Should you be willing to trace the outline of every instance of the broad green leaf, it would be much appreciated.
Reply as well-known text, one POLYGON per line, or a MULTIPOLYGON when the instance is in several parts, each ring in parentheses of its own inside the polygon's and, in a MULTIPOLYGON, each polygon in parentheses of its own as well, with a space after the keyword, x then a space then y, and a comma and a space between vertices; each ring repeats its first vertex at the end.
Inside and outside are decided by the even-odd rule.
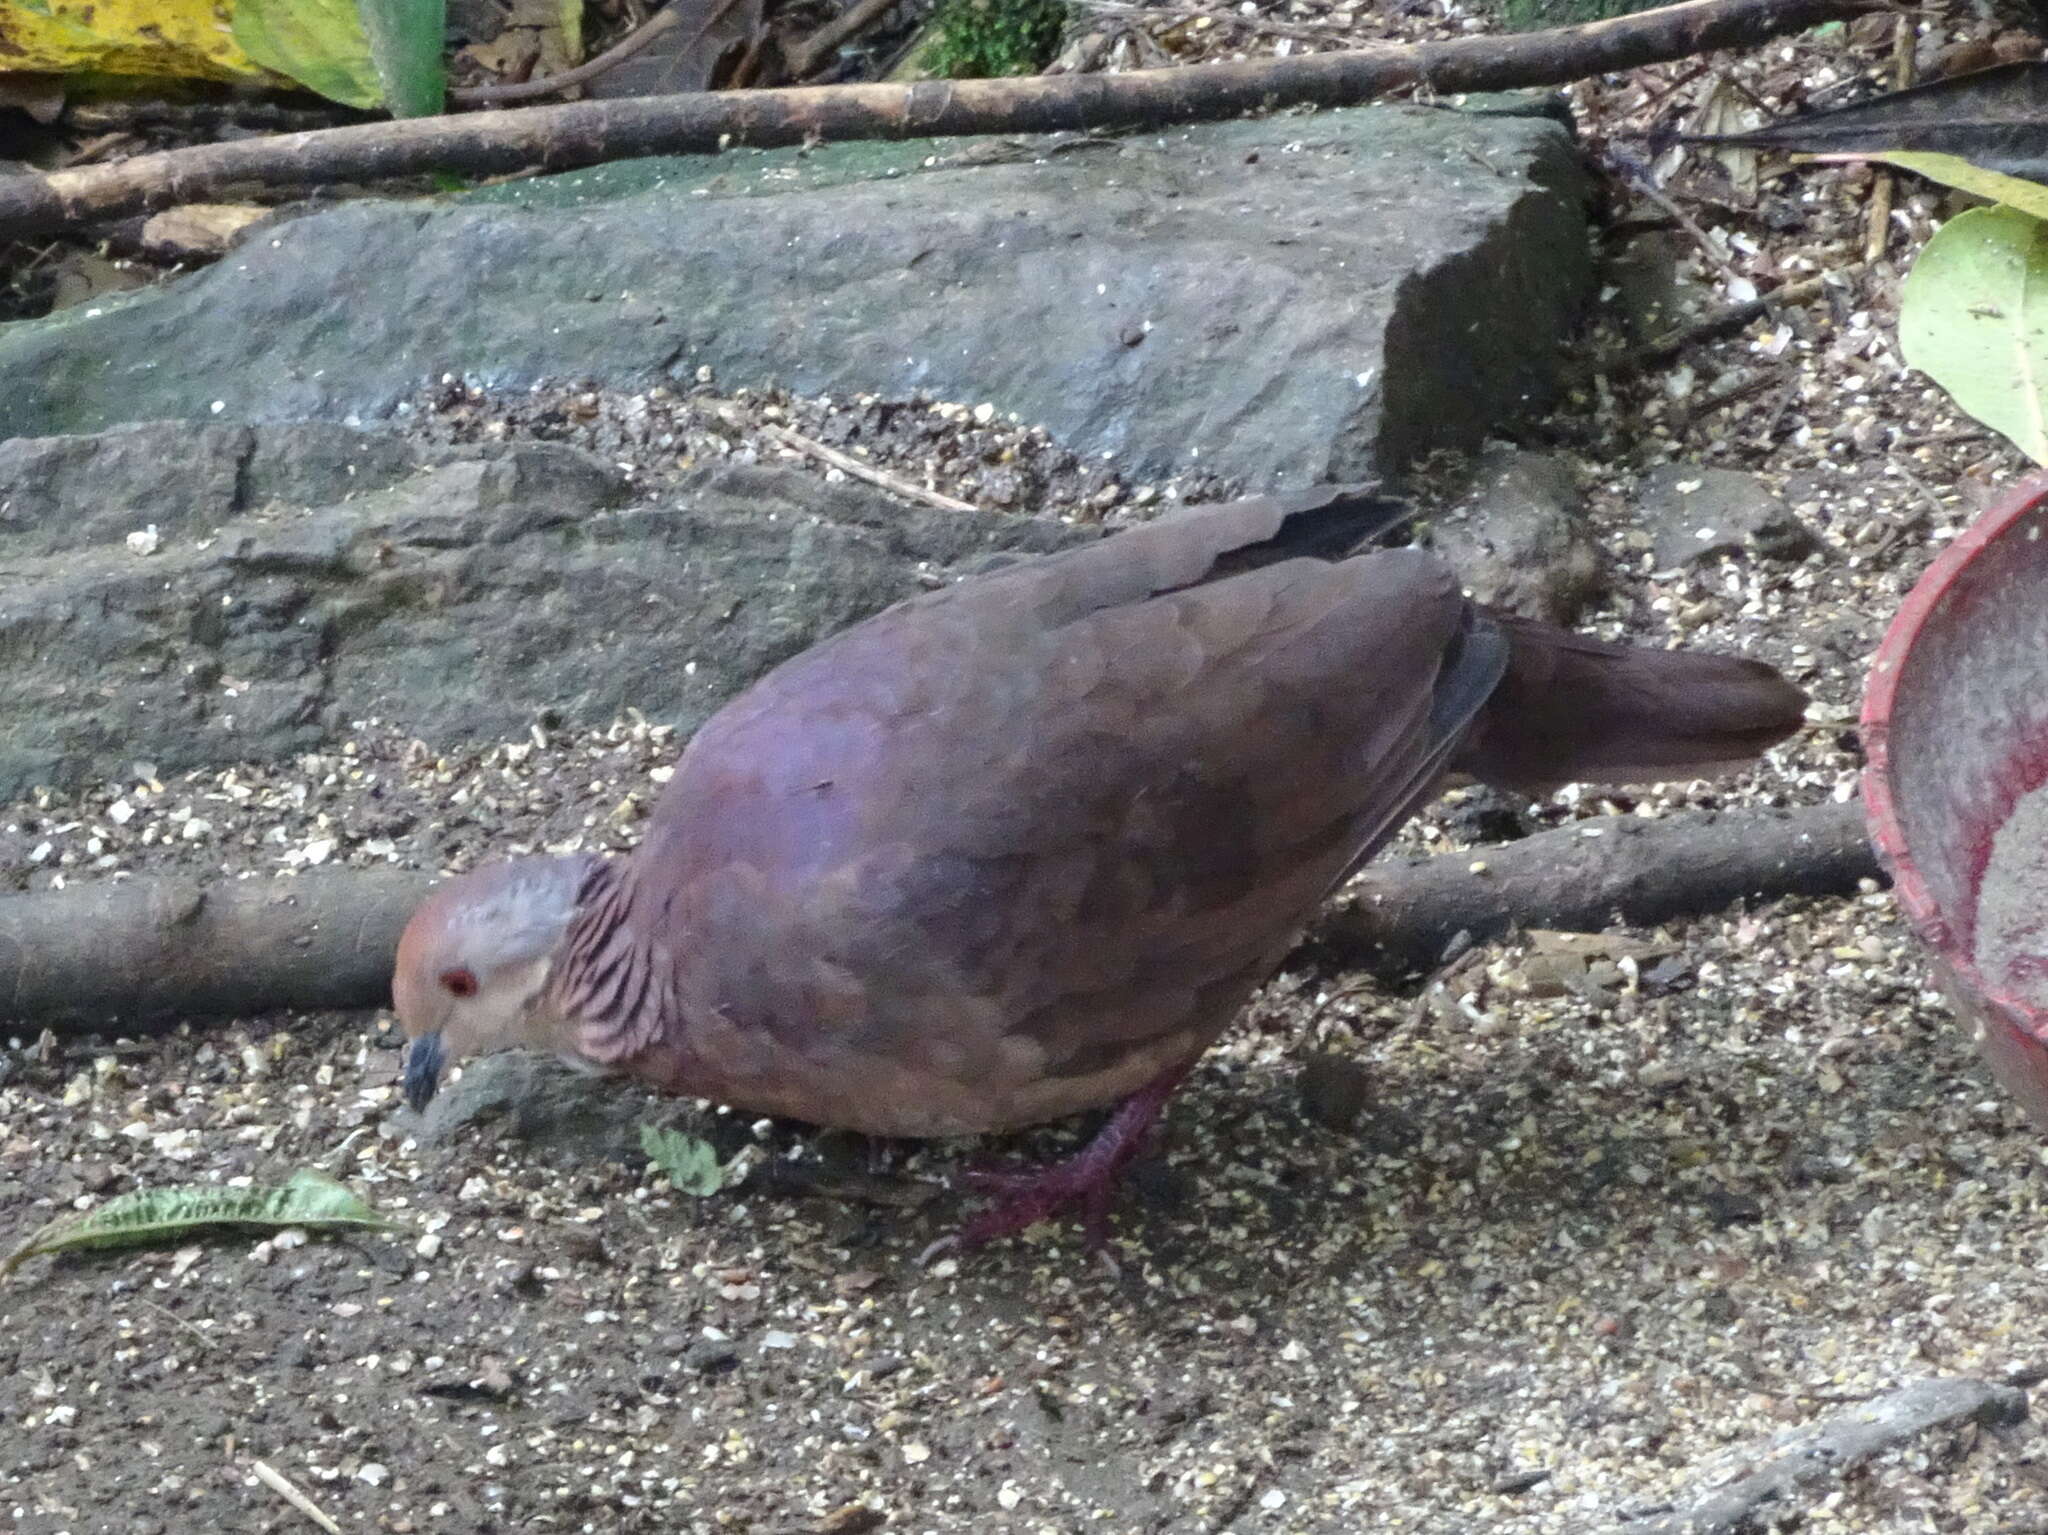
POLYGON ((725 1186, 727 1171, 711 1144, 701 1138, 679 1131, 644 1124, 639 1131, 642 1149, 654 1166, 664 1174, 678 1191, 700 1197, 715 1195, 725 1186))
POLYGON ((1863 156, 1825 155, 1811 157, 1820 162, 1863 159, 1889 164, 1984 199, 2017 208, 2036 218, 2048 218, 2048 185, 1987 169, 1951 154, 1897 150, 1878 152, 1863 156))
POLYGON ((363 29, 388 108, 395 117, 417 117, 439 114, 445 105, 444 41, 446 0, 358 0, 363 29))
POLYGON ((238 0, 233 19, 233 36, 242 49, 257 62, 336 102, 368 110, 384 104, 385 95, 355 0, 238 0))
POLYGON ((31 1257, 77 1249, 167 1245, 211 1228, 360 1228, 387 1230, 395 1226, 342 1184, 314 1170, 301 1169, 282 1186, 240 1188, 194 1185, 141 1191, 116 1197, 81 1215, 63 1217, 41 1228, 23 1245, 0 1261, 2 1277, 31 1257))
POLYGON ((2044 430, 2044 386, 2048 386, 2048 225, 2011 206, 1971 209, 1949 220, 1926 244, 1903 286, 1898 328, 1905 361, 1929 374, 1970 415, 2008 437, 2038 463, 2048 463, 2048 430, 2044 430))

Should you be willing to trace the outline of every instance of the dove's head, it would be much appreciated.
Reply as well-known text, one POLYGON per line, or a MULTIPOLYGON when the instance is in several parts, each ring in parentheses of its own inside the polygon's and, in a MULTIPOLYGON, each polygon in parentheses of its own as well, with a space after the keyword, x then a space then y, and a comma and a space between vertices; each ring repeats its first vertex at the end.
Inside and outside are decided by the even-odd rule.
POLYGON ((400 940, 392 983, 393 1005, 409 1042, 404 1074, 406 1100, 418 1112, 433 1098, 448 1063, 520 1045, 549 1046, 547 1009, 541 1005, 549 974, 597 855, 530 858, 484 865, 436 888, 414 912, 400 940))

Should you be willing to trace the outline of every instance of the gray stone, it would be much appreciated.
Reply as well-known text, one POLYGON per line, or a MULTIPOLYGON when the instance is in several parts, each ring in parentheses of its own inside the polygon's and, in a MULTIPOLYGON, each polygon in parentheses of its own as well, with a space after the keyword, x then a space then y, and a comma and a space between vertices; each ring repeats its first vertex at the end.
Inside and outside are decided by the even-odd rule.
POLYGON ((1113 452, 1135 477, 1208 469, 1259 486, 1371 477, 1440 447, 1476 447, 1490 427, 1551 393, 1559 342, 1590 293, 1585 180, 1567 133, 1553 121, 1412 107, 1377 107, 1215 124, 1115 139, 926 141, 629 162, 438 203, 361 202, 284 222, 213 268, 149 292, 0 329, 0 434, 78 433, 149 418, 261 420, 377 418, 446 372, 495 388, 587 377, 628 388, 713 367, 721 387, 778 382, 803 392, 872 392, 994 402, 1088 453, 1113 452))
POLYGON ((120 545, 127 534, 155 525, 163 537, 201 537, 237 511, 241 470, 249 458, 253 435, 247 427, 155 422, 95 435, 0 441, 0 552, 10 561, 101 545, 120 545))
POLYGON ((305 422, 288 432, 268 431, 255 434, 241 470, 239 505, 255 510, 275 503, 298 506, 317 506, 349 496, 387 488, 406 479, 433 450, 421 448, 395 435, 368 433, 332 423, 305 422))
POLYGON ((1744 471, 1665 463, 1648 472, 1638 498, 1638 518, 1650 537, 1657 569, 1676 569, 1729 555, 1795 561, 1821 548, 1819 538, 1757 477, 1744 471))
POLYGON ((355 719, 376 718, 435 742, 507 738, 540 719, 600 724, 633 707, 687 732, 777 661, 992 552, 1042 553, 1101 533, 1034 518, 901 507, 863 486, 831 486, 790 471, 730 465, 698 472, 660 500, 635 504, 623 474, 569 446, 532 443, 421 449, 324 425, 282 427, 117 429, 98 438, 0 442, 0 797, 103 779, 143 757, 165 772, 291 755, 330 740, 355 719), (277 491, 374 487, 308 508, 284 503, 277 491), (160 545, 141 554, 126 539, 153 520, 160 545))
POLYGON ((714 1115, 685 1101, 654 1095, 638 1083, 577 1068, 554 1056, 514 1050, 466 1062, 460 1075, 443 1087, 416 1122, 414 1132, 422 1145, 448 1145, 486 1128, 521 1142, 532 1152, 565 1165, 608 1161, 643 1162, 642 1124, 682 1128, 697 1134, 709 1128, 714 1115))
POLYGON ((682 1355, 682 1362, 686 1369, 704 1375, 723 1375, 737 1369, 740 1363, 738 1351, 730 1342, 708 1339, 698 1339, 688 1344, 682 1355))
POLYGON ((1310 1120, 1332 1131, 1349 1131, 1355 1127, 1371 1098, 1371 1076, 1363 1067, 1349 1057, 1326 1051, 1312 1053, 1304 1062, 1298 1082, 1302 1111, 1310 1120))
POLYGON ((1583 501, 1570 468, 1559 459, 1496 446, 1484 452, 1474 470, 1472 487, 1447 514, 1430 519, 1422 540, 1453 564, 1475 599, 1529 617, 1569 625, 1606 588, 1608 575, 1601 545, 1585 522, 1583 501))
POLYGON ((1662 337, 1684 321, 1693 309, 1712 298, 1695 284, 1683 281, 1680 275, 1681 253, 1691 249, 1675 231, 1657 231, 1638 238, 1607 263, 1602 276, 1614 292, 1612 307, 1630 341, 1640 344, 1662 337))

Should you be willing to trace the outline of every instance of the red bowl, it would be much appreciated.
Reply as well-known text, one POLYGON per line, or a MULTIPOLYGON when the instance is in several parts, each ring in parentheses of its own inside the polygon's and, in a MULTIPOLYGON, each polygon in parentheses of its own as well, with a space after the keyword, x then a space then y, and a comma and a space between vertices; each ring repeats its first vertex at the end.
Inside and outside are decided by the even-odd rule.
POLYGON ((2004 496, 1934 561, 1906 599, 1879 648, 1865 696, 1861 727, 1868 760, 1863 783, 1866 816, 1877 850, 1894 877, 1900 907, 1935 955, 1938 978, 1997 1076, 2044 1129, 2048 1129, 2048 837, 1999 839, 2014 813, 2048 814, 2048 488, 2048 475, 2039 475, 2004 496))

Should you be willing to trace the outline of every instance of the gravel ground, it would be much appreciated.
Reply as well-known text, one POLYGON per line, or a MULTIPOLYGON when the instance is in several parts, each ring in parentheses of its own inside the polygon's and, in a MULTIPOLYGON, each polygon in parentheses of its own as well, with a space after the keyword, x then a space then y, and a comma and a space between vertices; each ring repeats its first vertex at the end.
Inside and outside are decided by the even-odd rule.
MULTIPOLYGON (((1592 1531, 1693 1499, 1756 1461, 1763 1440, 1931 1374, 2031 1385, 2048 1375, 2040 1137, 1988 1082, 1884 893, 1612 935, 1574 959, 1543 939, 1485 947, 1399 995, 1342 974, 1283 974, 1202 1065, 1120 1208, 1121 1270, 1087 1261, 1065 1228, 922 1270, 911 1261, 964 1207, 942 1179, 982 1147, 905 1147, 885 1173, 848 1172, 849 1147, 784 1126, 724 1127, 825 1191, 681 1197, 635 1159, 566 1165, 491 1127, 422 1147, 398 1103, 389 1019, 351 1015, 264 1018, 147 1041, 15 1039, 0 1056, 0 1242, 113 1194, 182 1181, 271 1183, 308 1164, 342 1176, 406 1229, 391 1238, 237 1237, 138 1253, 32 1261, 0 1295, 0 1526, 30 1535, 311 1527, 254 1469, 267 1465, 346 1530, 834 1531, 1592 1531)), ((1522 440, 1568 457, 1622 570, 1593 627, 1765 655, 1815 691, 1817 724, 1740 781, 1609 796, 1565 791, 1528 823, 1718 803, 1799 804, 1852 792, 1861 673, 1886 619, 1934 551, 2026 466, 1899 363, 1892 329, 1898 274, 1941 210, 1916 184, 1895 188, 1885 253, 1863 263, 1874 182, 1838 171, 1767 181, 1750 199, 1710 160, 1683 167, 1667 187, 1715 243, 1668 231, 1679 278, 1666 321, 1825 271, 1824 291, 1640 379, 1592 382, 1522 440), (1660 574, 1633 497, 1644 473, 1670 459, 1751 469, 1780 489, 1822 546, 1799 563, 1731 560, 1660 574)), ((632 844, 677 743, 633 720, 508 743, 418 742, 371 721, 323 755, 162 782, 145 761, 124 782, 0 809, 0 879, 18 889, 168 869, 247 877, 324 862, 459 867, 489 852, 632 844)), ((418 400, 408 429, 439 436, 522 433, 580 442, 634 464, 649 484, 711 454, 787 456, 759 427, 789 425, 919 485, 989 504, 1116 519, 1230 485, 1137 485, 978 404, 723 397, 708 379, 692 394, 627 398, 570 388, 500 402, 449 389, 418 400)), ((2048 1447, 2027 1423, 1923 1435, 1778 1514, 1804 1531, 2048 1531, 2048 1447)), ((1891 17, 1809 43, 1598 83, 1578 94, 1597 147, 1626 158, 1621 129, 1701 107, 1729 81, 1775 104, 1889 65, 1891 17)), ((1261 53, 1305 44, 1239 23, 1117 17, 1110 46, 1196 57, 1254 37, 1261 53)), ((1616 314, 1586 341, 1588 358, 1625 345, 1639 242, 1614 246, 1616 314)), ((1486 817, 1452 800, 1406 834, 1413 847, 1458 847, 1486 817)), ((1961 6, 1922 11, 1927 52, 1997 37, 1961 6)), ((1349 37, 1335 7, 1305 0, 1263 14, 1349 37)), ((1064 1125, 992 1149, 1032 1154, 1070 1143, 1064 1125)), ((1614 219, 1660 212, 1619 193, 1614 219)))

